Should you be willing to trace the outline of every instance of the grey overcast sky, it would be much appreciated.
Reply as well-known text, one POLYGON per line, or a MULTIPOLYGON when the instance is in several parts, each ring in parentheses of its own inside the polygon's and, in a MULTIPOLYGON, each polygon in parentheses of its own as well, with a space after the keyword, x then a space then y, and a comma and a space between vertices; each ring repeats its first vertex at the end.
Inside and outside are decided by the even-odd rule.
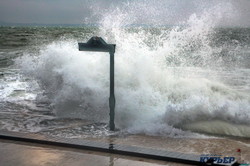
POLYGON ((186 20, 191 14, 200 12, 207 7, 214 6, 222 2, 229 3, 234 7, 228 11, 233 13, 222 25, 224 24, 228 26, 239 26, 250 27, 250 0, 0 0, 0 22, 17 23, 27 23, 50 24, 80 24, 87 20, 89 24, 98 22, 103 15, 102 12, 108 13, 118 8, 125 10, 131 10, 130 13, 138 13, 136 14, 128 15, 128 17, 137 17, 133 23, 139 24, 150 23, 155 23, 151 20, 161 21, 164 24, 175 24, 186 20), (123 6, 130 6, 129 9, 123 6))

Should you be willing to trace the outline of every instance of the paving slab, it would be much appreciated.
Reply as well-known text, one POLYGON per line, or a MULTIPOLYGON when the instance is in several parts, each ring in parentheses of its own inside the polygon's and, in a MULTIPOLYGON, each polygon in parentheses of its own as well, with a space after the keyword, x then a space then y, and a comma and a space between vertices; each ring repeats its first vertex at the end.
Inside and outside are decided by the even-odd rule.
MULTIPOLYGON (((120 145, 116 146, 116 145, 112 143, 100 142, 78 139, 56 138, 45 137, 38 134, 24 133, 13 132, 7 131, 0 131, 0 138, 3 139, 17 141, 42 144, 47 145, 51 145, 61 147, 65 147, 79 149, 89 150, 114 154, 124 155, 136 157, 142 157, 147 159, 151 159, 158 160, 174 162, 186 164, 199 165, 203 165, 205 164, 200 162, 200 156, 196 155, 186 154, 177 152, 173 152, 155 149, 147 148, 132 146, 124 145, 120 145)), ((213 165, 233 165, 231 164, 218 164, 214 163, 213 165)))

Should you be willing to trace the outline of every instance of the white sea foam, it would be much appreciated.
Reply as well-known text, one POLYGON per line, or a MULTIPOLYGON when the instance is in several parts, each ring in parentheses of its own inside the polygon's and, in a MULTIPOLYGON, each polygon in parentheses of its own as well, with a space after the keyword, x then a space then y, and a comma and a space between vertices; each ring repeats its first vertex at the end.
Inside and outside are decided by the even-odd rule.
MULTIPOLYGON (((36 95, 32 93, 31 94, 29 90, 30 88, 30 83, 25 81, 20 78, 21 76, 16 72, 18 71, 14 69, 12 70, 9 69, 9 71, 4 73, 2 77, 0 79, 0 101, 9 102, 13 101, 28 100, 34 100, 36 97, 36 95)), ((34 84, 32 89, 35 89, 35 85, 34 84)))
MULTIPOLYGON (((215 62, 213 58, 219 48, 213 48, 210 44, 210 38, 213 34, 213 28, 233 10, 230 3, 223 3, 207 9, 200 13, 193 13, 185 23, 185 27, 178 27, 159 29, 160 34, 151 34, 143 28, 138 28, 136 32, 130 32, 123 27, 133 23, 139 17, 133 15, 134 8, 130 9, 128 3, 125 8, 116 8, 112 13, 106 14, 100 19, 101 25, 99 35, 109 42, 118 44, 115 56, 115 79, 116 113, 115 122, 118 128, 123 129, 131 133, 143 133, 157 135, 181 136, 191 134, 181 129, 197 130, 193 122, 216 120, 225 121, 231 124, 250 124, 250 98, 249 94, 237 91, 210 76, 218 74, 215 70, 211 70, 208 66, 212 67, 222 65, 219 60, 215 62)), ((59 117, 79 117, 100 122, 107 122, 109 109, 108 105, 109 85, 109 54, 80 52, 77 47, 77 41, 66 40, 54 42, 41 49, 38 56, 27 55, 16 61, 22 67, 23 72, 37 80, 44 91, 48 99, 54 106, 59 117)), ((140 11, 152 11, 142 6, 140 11)), ((223 132, 223 124, 221 134, 228 134, 223 132)), ((209 132, 214 130, 203 130, 209 132)))

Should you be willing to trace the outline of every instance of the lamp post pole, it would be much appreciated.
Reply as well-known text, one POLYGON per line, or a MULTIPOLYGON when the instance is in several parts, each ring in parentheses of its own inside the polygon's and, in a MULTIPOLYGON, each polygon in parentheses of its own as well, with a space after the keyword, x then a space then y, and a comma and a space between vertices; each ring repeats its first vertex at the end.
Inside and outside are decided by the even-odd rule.
POLYGON ((109 103, 110 111, 109 116, 110 114, 110 119, 109 126, 111 131, 114 131, 115 129, 115 125, 114 121, 115 117, 115 104, 114 85, 114 62, 115 44, 108 44, 100 37, 93 37, 86 43, 78 43, 79 49, 79 51, 85 51, 104 52, 109 52, 110 56, 110 92, 109 103))
POLYGON ((115 130, 114 118, 115 116, 115 102, 114 87, 114 51, 111 51, 110 54, 110 96, 109 100, 110 114, 110 130, 113 131, 115 130))

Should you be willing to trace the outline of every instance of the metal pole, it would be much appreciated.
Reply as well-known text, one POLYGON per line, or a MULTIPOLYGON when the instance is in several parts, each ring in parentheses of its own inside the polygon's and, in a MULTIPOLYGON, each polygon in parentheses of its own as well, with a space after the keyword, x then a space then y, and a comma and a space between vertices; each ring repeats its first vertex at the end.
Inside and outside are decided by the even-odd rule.
POLYGON ((113 48, 111 52, 110 50, 110 96, 109 100, 110 114, 110 130, 113 131, 115 130, 115 125, 114 121, 115 113, 115 102, 114 87, 114 51, 113 48))
POLYGON ((110 118, 110 123, 109 121, 110 130, 113 131, 115 130, 115 125, 114 121, 115 117, 115 104, 114 85, 114 62, 115 44, 108 44, 100 37, 93 36, 87 43, 78 43, 79 47, 79 51, 88 51, 105 52, 109 52, 110 54, 110 95, 109 100, 110 114, 109 112, 110 118))

